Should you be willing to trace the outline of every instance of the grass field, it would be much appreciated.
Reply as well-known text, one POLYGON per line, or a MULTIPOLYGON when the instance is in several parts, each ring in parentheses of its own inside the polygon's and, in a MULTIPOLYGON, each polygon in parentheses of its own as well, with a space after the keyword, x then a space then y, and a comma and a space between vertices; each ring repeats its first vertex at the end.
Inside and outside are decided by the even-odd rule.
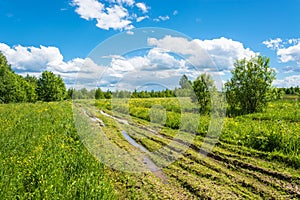
POLYGON ((72 114, 72 108, 70 103, 66 102, 62 103, 48 103, 0 105, 0 111, 1 115, 0 122, 0 167, 0 199, 89 199, 97 197, 103 199, 110 199, 115 197, 114 188, 105 174, 103 165, 90 155, 80 141, 75 129, 72 114))
POLYGON ((121 100, 112 104, 109 100, 90 101, 79 101, 74 109, 78 109, 79 114, 82 107, 88 112, 88 116, 93 116, 101 119, 106 126, 102 128, 82 113, 77 120, 73 118, 71 102, 0 105, 0 146, 1 150, 0 185, 0 199, 200 199, 300 199, 300 151, 300 106, 297 100, 287 100, 272 102, 264 113, 251 114, 232 118, 226 118, 220 138, 211 152, 202 152, 201 148, 209 127, 211 116, 201 115, 197 119, 197 109, 186 99, 184 104, 180 105, 176 99, 132 99, 128 101, 121 100), (102 139, 92 135, 83 139, 82 132, 77 132, 78 126, 81 122, 83 127, 89 126, 101 130, 109 140, 122 149, 133 154, 139 150, 128 143, 122 136, 121 131, 125 129, 129 136, 152 152, 151 159, 158 165, 164 166, 162 170, 167 178, 167 184, 160 178, 150 171, 143 173, 128 173, 116 170, 105 165, 90 153, 85 142, 92 138, 96 147, 102 139), (128 124, 122 123, 98 112, 102 110, 123 120, 127 120, 128 124), (167 110, 161 113, 159 107, 153 113, 153 105, 160 105, 167 110), (193 123, 182 124, 181 117, 187 118, 186 122, 193 123), (187 149, 185 143, 191 143, 187 149), (188 139, 192 136, 193 141, 188 139), (169 163, 164 167, 165 162, 169 163))

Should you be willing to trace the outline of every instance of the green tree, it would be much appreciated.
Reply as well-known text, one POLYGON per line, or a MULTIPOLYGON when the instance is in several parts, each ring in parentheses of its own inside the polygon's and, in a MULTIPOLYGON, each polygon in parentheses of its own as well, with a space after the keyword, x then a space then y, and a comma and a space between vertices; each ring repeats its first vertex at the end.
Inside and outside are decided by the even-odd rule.
POLYGON ((205 112, 209 111, 210 107, 211 99, 211 94, 216 91, 216 87, 214 86, 214 82, 210 75, 208 74, 202 74, 196 78, 193 83, 193 87, 195 95, 196 96, 192 96, 192 101, 198 103, 200 107, 200 112, 205 112))
POLYGON ((104 92, 100 89, 102 88, 97 88, 95 92, 95 99, 104 99, 104 92))
POLYGON ((76 98, 74 97, 75 95, 74 95, 74 91, 76 90, 74 88, 70 88, 67 90, 67 99, 73 99, 73 98, 76 98), (74 95, 74 96, 73 95, 74 95))
POLYGON ((15 73, 11 68, 7 61, 5 56, 0 52, 0 103, 22 102, 31 101, 31 96, 33 96, 35 92, 31 85, 25 81, 23 77, 19 75, 15 74, 15 73))
POLYGON ((25 87, 26 92, 27 96, 27 101, 30 102, 34 102, 38 99, 37 92, 36 92, 38 84, 38 80, 35 76, 31 76, 27 74, 28 75, 24 78, 26 82, 25 87))
POLYGON ((107 90, 104 94, 105 99, 111 99, 112 97, 112 92, 109 90, 107 90))
POLYGON ((66 88, 64 83, 61 77, 60 76, 56 76, 53 72, 48 71, 44 71, 38 81, 37 93, 38 93, 39 100, 50 102, 48 101, 58 101, 63 100, 66 96, 66 88))
POLYGON ((266 57, 261 56, 257 56, 248 60, 244 59, 235 61, 234 68, 232 71, 232 77, 229 81, 225 83, 226 98, 232 112, 234 110, 244 114, 249 113, 253 113, 261 110, 266 107, 268 101, 270 101, 269 95, 272 91, 272 83, 276 75, 274 70, 270 66, 270 59, 266 57))
POLYGON ((188 78, 186 75, 183 75, 180 80, 179 83, 179 84, 182 90, 183 89, 191 89, 192 87, 192 83, 188 78))

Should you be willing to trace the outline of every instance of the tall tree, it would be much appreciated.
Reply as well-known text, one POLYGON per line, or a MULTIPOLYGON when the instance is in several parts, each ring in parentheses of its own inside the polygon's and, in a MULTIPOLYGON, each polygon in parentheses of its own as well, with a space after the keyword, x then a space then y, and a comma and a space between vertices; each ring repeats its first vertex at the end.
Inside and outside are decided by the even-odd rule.
POLYGON ((40 100, 45 101, 59 101, 64 99, 65 97, 66 99, 66 88, 64 83, 61 77, 60 76, 56 76, 53 72, 45 71, 44 71, 38 81, 38 86, 37 90, 38 94, 40 100))
POLYGON ((22 76, 15 74, 15 73, 11 68, 6 59, 4 55, 0 52, 0 103, 22 102, 24 102, 28 101, 27 95, 33 92, 30 84, 27 83, 22 76))
POLYGON ((212 78, 209 74, 201 74, 201 75, 197 77, 195 81, 193 83, 193 87, 195 95, 196 96, 192 96, 192 100, 195 102, 198 102, 200 107, 200 112, 205 112, 209 111, 211 100, 211 94, 216 91, 216 87, 214 86, 214 82, 212 78))
POLYGON ((28 75, 24 78, 26 82, 25 87, 26 92, 27 96, 27 101, 30 102, 35 102, 38 98, 36 91, 37 89, 38 84, 38 80, 35 76, 31 76, 27 74, 28 75))
POLYGON ((192 87, 192 83, 188 78, 186 75, 183 75, 180 80, 179 83, 179 84, 182 90, 183 89, 191 89, 192 87))
POLYGON ((104 99, 104 92, 100 89, 102 88, 97 88, 95 92, 95 99, 104 99))
POLYGON ((272 92, 272 83, 276 75, 274 70, 270 66, 270 59, 266 57, 261 56, 257 56, 248 60, 244 59, 235 61, 234 68, 232 71, 232 79, 225 83, 226 97, 231 109, 238 110, 242 113, 251 113, 259 111, 266 107, 267 103, 270 99, 269 97, 269 93, 272 92))

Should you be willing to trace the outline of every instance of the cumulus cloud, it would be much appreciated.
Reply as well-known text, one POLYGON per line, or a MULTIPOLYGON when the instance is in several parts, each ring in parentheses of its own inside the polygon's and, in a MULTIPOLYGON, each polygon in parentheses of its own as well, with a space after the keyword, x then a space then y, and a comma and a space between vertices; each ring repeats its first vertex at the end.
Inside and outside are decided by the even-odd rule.
POLYGON ((285 63, 295 61, 299 66, 300 62, 300 38, 295 38, 284 40, 278 38, 276 39, 271 39, 267 41, 264 41, 263 44, 264 44, 269 48, 276 51, 278 57, 281 62, 285 63))
POLYGON ((110 66, 110 68, 116 71, 117 72, 126 72, 139 70, 146 71, 162 71, 168 69, 177 69, 185 67, 185 61, 182 59, 177 59, 162 49, 156 48, 152 48, 154 49, 150 49, 148 53, 144 56, 135 56, 131 58, 117 57, 113 57, 110 66))
POLYGON ((300 38, 295 38, 284 40, 283 40, 279 38, 275 39, 272 39, 268 41, 264 41, 263 44, 264 44, 269 48, 276 51, 276 53, 280 62, 285 63, 290 63, 289 66, 284 67, 283 70, 285 73, 298 72, 299 72, 300 64, 300 38), (292 64, 294 61, 294 67, 293 64, 292 64))
POLYGON ((101 77, 101 82, 112 83, 111 87, 112 86, 117 86, 117 89, 134 89, 146 83, 158 83, 169 86, 169 88, 174 88, 178 83, 179 78, 184 74, 190 75, 191 71, 186 65, 186 61, 184 59, 175 57, 168 52, 162 49, 158 48, 153 48, 148 50, 141 55, 130 57, 111 56, 111 61, 107 69, 101 77))
POLYGON ((158 18, 153 19, 153 21, 157 22, 169 20, 171 18, 167 15, 165 16, 158 16, 158 18))
POLYGON ((283 79, 278 79, 273 82, 273 85, 277 87, 295 87, 300 85, 300 75, 294 75, 286 77, 283 79))
POLYGON ((281 46, 282 42, 283 42, 281 38, 275 38, 277 39, 272 39, 264 41, 263 42, 264 45, 266 45, 266 47, 271 49, 273 50, 277 49, 281 46))
POLYGON ((141 52, 126 57, 119 55, 100 56, 100 61, 95 62, 89 58, 76 58, 66 61, 58 48, 54 47, 41 46, 37 47, 26 47, 19 45, 12 47, 0 42, 0 49, 7 58, 13 69, 22 74, 28 73, 37 74, 45 70, 50 70, 57 74, 61 75, 69 86, 73 84, 77 80, 78 85, 85 85, 90 88, 95 87, 100 84, 115 85, 123 79, 123 85, 132 85, 133 87, 146 82, 154 82, 172 85, 174 88, 178 83, 180 77, 185 74, 192 79, 196 78, 201 73, 209 73, 214 76, 223 75, 233 67, 233 63, 235 59, 253 56, 255 53, 249 49, 244 47, 242 43, 225 38, 209 40, 201 40, 197 39, 191 40, 181 37, 166 36, 162 38, 148 38, 147 42, 149 47, 141 52), (105 66, 100 63, 106 63, 105 66))
POLYGON ((6 57, 8 61, 12 66, 13 69, 19 71, 23 71, 40 72, 41 70, 45 70, 50 66, 57 65, 61 63, 63 59, 63 57, 60 52, 58 48, 54 47, 46 47, 41 45, 40 47, 24 47, 20 45, 13 47, 12 48, 7 45, 3 43, 0 43, 0 50, 6 57))
POLYGON ((147 13, 148 12, 148 8, 145 3, 139 3, 141 2, 137 3, 136 2, 136 6, 144 13, 147 13))
POLYGON ((136 2, 134 0, 110 0, 108 1, 112 3, 125 4, 129 6, 131 6, 136 2))
POLYGON ((213 60, 218 67, 226 69, 232 69, 235 61, 238 59, 242 59, 244 58, 248 59, 258 54, 248 48, 244 47, 243 43, 230 39, 223 37, 221 37, 221 38, 209 40, 196 40, 201 47, 206 50, 213 60))
POLYGON ((130 30, 134 27, 132 23, 135 18, 137 22, 139 22, 146 18, 140 18, 133 13, 129 12, 128 5, 130 9, 134 4, 144 13, 148 12, 148 7, 143 3, 137 3, 133 0, 109 0, 109 5, 107 5, 103 2, 99 2, 98 0, 72 0, 71 6, 76 7, 75 12, 82 18, 86 20, 96 20, 96 27, 106 30, 112 29, 117 30, 130 30))
POLYGON ((171 18, 167 15, 165 16, 159 16, 158 18, 163 21, 169 20, 171 18))
POLYGON ((278 49, 277 51, 277 55, 278 55, 281 62, 286 62, 295 61, 299 66, 300 64, 300 43, 297 44, 286 48, 283 47, 278 49))
POLYGON ((291 73, 295 72, 300 73, 300 65, 296 66, 285 66, 283 69, 284 73, 291 73))
POLYGON ((116 29, 114 30, 120 29, 124 29, 129 30, 133 28, 132 22, 128 19, 127 19, 129 15, 128 11, 124 7, 117 5, 114 6, 110 8, 106 8, 106 12, 102 12, 99 18, 97 18, 97 24, 96 26, 103 29, 108 30, 111 28, 116 29))
POLYGON ((75 58, 65 62, 63 56, 60 51, 57 47, 51 47, 41 46, 37 47, 29 46, 31 47, 26 47, 19 45, 12 47, 0 42, 0 50, 7 59, 13 70, 22 75, 30 74, 31 75, 39 76, 41 72, 46 70, 51 71, 61 76, 65 81, 68 86, 70 86, 77 79, 93 80, 97 77, 95 72, 99 72, 103 71, 105 67, 96 64, 89 58, 84 59, 80 58, 75 58), (80 77, 78 77, 78 72, 80 72, 80 77))
POLYGON ((140 16, 142 17, 137 17, 136 20, 138 22, 140 22, 144 20, 145 19, 149 18, 149 16, 140 16))
POLYGON ((220 70, 228 70, 233 68, 233 65, 236 59, 249 58, 256 55, 256 53, 249 49, 244 47, 242 43, 229 39, 222 37, 218 39, 207 40, 203 40, 195 39, 190 41, 184 38, 167 36, 161 39, 151 38, 148 39, 148 45, 154 46, 187 56, 189 62, 196 66, 205 67, 212 67, 216 65, 220 70))

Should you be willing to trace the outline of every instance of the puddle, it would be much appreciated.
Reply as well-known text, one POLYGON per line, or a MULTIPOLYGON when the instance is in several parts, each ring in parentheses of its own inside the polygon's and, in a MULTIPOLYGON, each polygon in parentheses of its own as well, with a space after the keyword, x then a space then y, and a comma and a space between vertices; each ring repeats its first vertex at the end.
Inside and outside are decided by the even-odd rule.
MULTIPOLYGON (((161 179, 164 182, 162 183, 168 184, 167 177, 161 169, 153 162, 149 156, 145 154, 144 156, 143 154, 143 162, 147 169, 153 173, 156 177, 161 179)), ((126 131, 122 130, 122 134, 125 139, 132 145, 140 150, 145 153, 150 153, 145 147, 140 144, 139 144, 132 138, 128 135, 126 131)), ((100 111, 101 114, 111 118, 123 124, 129 125, 133 126, 130 124, 129 124, 127 120, 124 120, 110 115, 101 110, 100 111)), ((154 131, 153 130, 149 131, 149 130, 147 131, 153 134, 154 131)))
MULTIPOLYGON (((168 184, 167 177, 161 169, 152 161, 148 155, 144 155, 143 158, 143 162, 147 169, 151 171, 156 177, 162 179, 163 183, 168 184)), ((123 129, 122 134, 127 141, 132 145, 139 149, 143 152, 146 153, 150 153, 145 147, 139 144, 132 138, 131 138, 123 129)))
POLYGON ((132 145, 139 149, 145 153, 149 153, 149 151, 143 146, 139 144, 132 138, 128 135, 126 131, 125 132, 123 129, 122 134, 127 141, 132 145))
POLYGON ((116 117, 110 115, 101 110, 100 111, 101 114, 114 119, 115 120, 123 124, 129 125, 128 121, 126 120, 120 119, 116 117))
POLYGON ((100 124, 98 125, 105 127, 105 125, 103 121, 96 117, 89 114, 88 114, 86 110, 82 109, 83 113, 88 117, 94 122, 96 122, 100 124))

